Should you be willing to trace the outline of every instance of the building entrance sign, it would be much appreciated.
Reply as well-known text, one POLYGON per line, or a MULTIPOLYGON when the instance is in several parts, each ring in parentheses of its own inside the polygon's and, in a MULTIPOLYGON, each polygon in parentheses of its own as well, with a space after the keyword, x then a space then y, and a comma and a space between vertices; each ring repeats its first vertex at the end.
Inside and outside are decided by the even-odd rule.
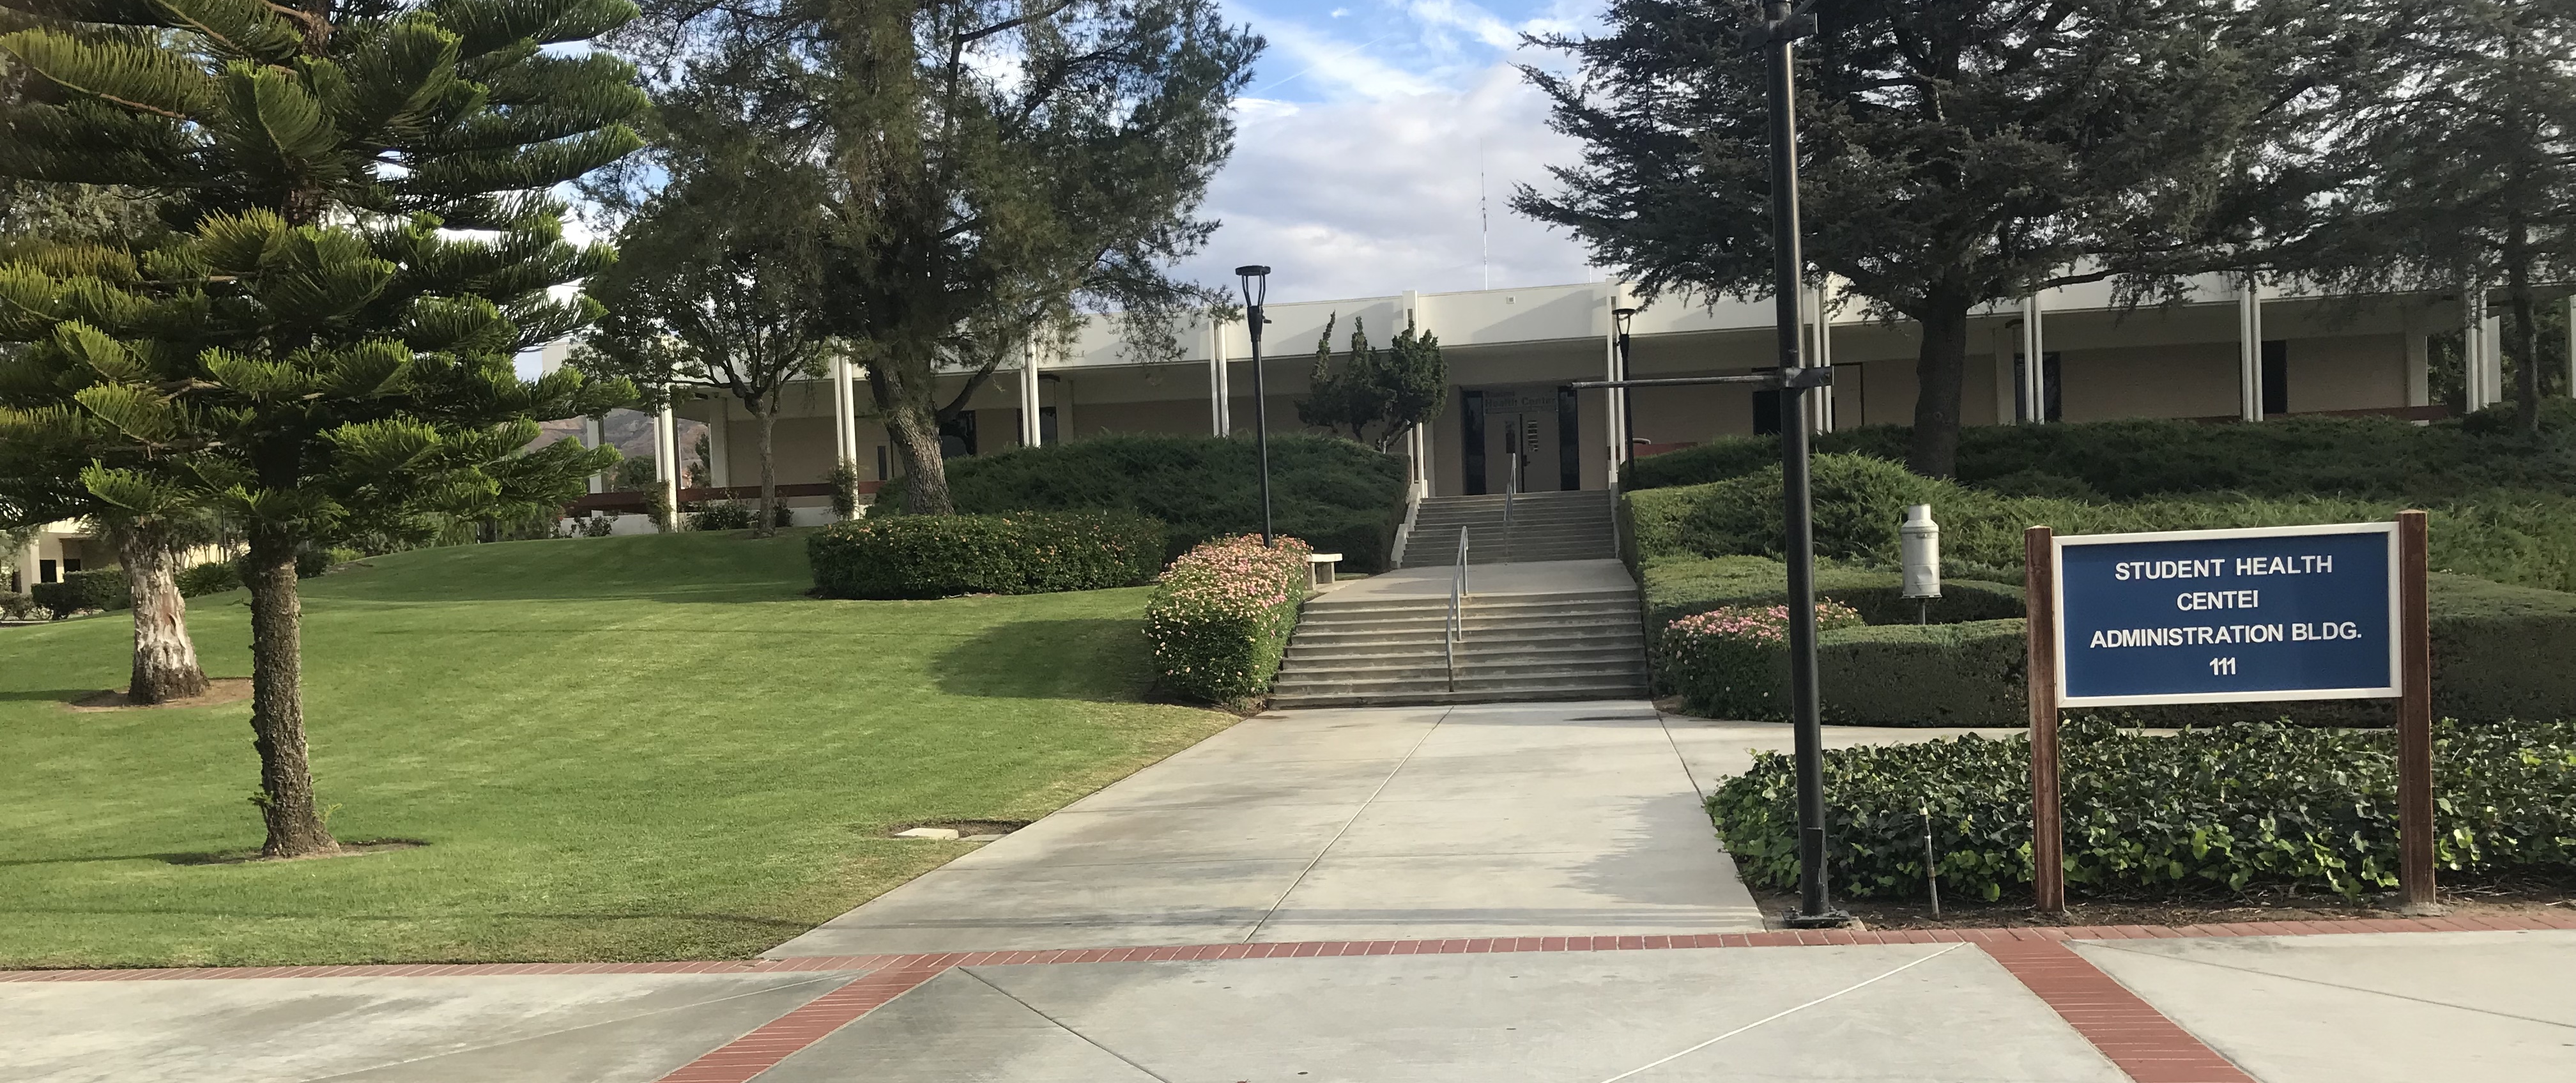
POLYGON ((2053 551, 2058 622, 2059 706, 2072 708, 2183 703, 2397 697, 2400 693, 2398 533, 2393 523, 2054 537, 2053 551))
POLYGON ((2431 655, 2427 606, 2427 515, 2410 509, 2397 522, 2059 537, 2045 525, 2027 528, 2025 546, 2034 895, 2042 911, 2065 910, 2058 728, 2060 709, 2208 703, 2395 698, 2400 895, 2408 911, 2434 911, 2434 805, 2430 724, 2431 655))

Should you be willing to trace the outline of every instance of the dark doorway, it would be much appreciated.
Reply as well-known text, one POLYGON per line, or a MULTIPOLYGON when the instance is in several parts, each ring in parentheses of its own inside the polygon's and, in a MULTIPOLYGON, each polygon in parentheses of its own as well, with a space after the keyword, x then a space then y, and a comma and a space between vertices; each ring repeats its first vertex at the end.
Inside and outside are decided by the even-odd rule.
MULTIPOLYGON (((2062 355, 2057 352, 2043 352, 2041 360, 2042 382, 2044 386, 2044 399, 2042 420, 2052 423, 2062 421, 2062 355)), ((2021 354, 2014 354, 2015 409, 2016 418, 2028 416, 2028 387, 2021 354)))
POLYGON ((1781 392, 1776 389, 1755 390, 1751 395, 1752 428, 1754 435, 1777 435, 1782 431, 1781 404, 1781 392))
POLYGON ((1581 475, 1579 433, 1580 422, 1576 391, 1570 387, 1559 387, 1557 401, 1559 478, 1561 491, 1575 491, 1581 489, 1581 475))
POLYGON ((1465 495, 1482 495, 1487 493, 1486 475, 1487 465, 1485 449, 1486 441, 1483 391, 1470 389, 1461 392, 1462 420, 1462 478, 1465 495))
POLYGON ((2265 415, 2287 414, 2289 410, 2288 394, 2289 386, 2287 367, 2287 342, 2283 340, 2268 340, 2261 343, 2260 372, 2260 383, 2262 410, 2265 415))
POLYGON ((1040 445, 1054 445, 1061 442, 1059 430, 1057 408, 1053 406, 1041 406, 1040 411, 1040 445))

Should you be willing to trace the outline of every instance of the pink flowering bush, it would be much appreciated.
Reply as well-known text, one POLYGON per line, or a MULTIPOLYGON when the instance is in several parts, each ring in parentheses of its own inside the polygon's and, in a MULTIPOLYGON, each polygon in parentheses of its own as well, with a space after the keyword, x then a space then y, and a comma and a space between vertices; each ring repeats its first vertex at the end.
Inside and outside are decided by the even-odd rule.
MULTIPOLYGON (((1729 606, 1683 617, 1666 626, 1656 644, 1655 664, 1659 675, 1682 697, 1685 711, 1708 717, 1777 721, 1788 716, 1786 661, 1789 608, 1781 604, 1764 606, 1729 606)), ((1816 605, 1819 632, 1864 624, 1856 609, 1829 599, 1816 605)))
POLYGON ((1161 686, 1180 696, 1216 704, 1266 692, 1278 669, 1299 609, 1308 592, 1308 558, 1313 549, 1305 541, 1281 536, 1274 547, 1264 547, 1257 534, 1208 540, 1183 554, 1162 574, 1146 609, 1146 633, 1153 643, 1161 686))

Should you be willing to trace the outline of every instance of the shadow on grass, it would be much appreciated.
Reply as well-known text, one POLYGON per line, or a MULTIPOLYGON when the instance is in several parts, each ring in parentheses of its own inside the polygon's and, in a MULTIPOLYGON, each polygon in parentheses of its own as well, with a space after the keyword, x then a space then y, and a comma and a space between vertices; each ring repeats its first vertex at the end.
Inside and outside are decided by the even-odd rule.
POLYGON ((934 658, 931 668, 940 691, 953 695, 980 697, 1076 700, 1098 702, 1142 702, 1150 700, 1152 651, 1139 619, 1088 618, 1020 621, 990 626, 934 658))
POLYGON ((97 694, 101 689, 94 687, 77 689, 49 689, 0 691, 0 701, 54 701, 67 703, 81 698, 97 694))

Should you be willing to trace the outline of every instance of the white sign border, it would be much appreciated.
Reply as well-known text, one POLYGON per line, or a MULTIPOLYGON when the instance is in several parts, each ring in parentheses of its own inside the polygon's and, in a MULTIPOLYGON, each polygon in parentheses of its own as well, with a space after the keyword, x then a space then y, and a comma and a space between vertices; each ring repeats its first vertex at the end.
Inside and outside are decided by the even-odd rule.
POLYGON ((2059 709, 2072 708, 2203 703, 2395 698, 2403 696, 2403 614, 2401 548, 2397 522, 2356 523, 2084 535, 2051 535, 2051 608, 2057 652, 2051 691, 2059 709), (2221 540, 2236 538, 2371 534, 2384 533, 2388 550, 2388 656, 2391 684, 2386 687, 2073 697, 2066 694, 2070 631, 2065 617, 2063 553, 2068 546, 2168 541, 2221 540))

